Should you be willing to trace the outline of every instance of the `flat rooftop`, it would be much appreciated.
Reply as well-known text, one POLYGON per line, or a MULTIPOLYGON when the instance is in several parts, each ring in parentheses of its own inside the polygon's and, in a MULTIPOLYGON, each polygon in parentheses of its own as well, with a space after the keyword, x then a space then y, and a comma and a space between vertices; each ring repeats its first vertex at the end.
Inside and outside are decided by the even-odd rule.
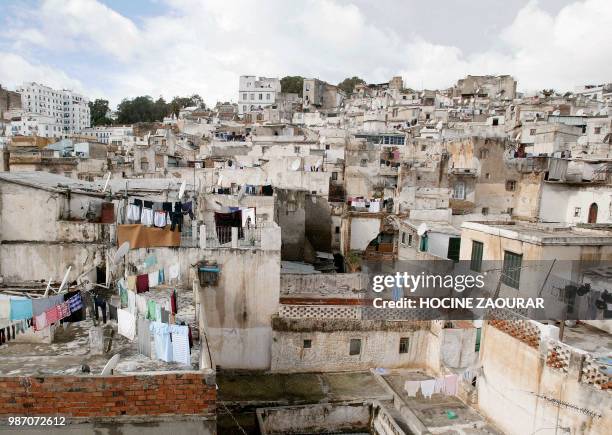
POLYGON ((512 221, 506 222, 493 222, 464 222, 460 228, 481 232, 495 236, 518 240, 529 243, 543 245, 612 245, 612 229, 604 227, 571 227, 559 224, 525 223, 512 221))
POLYGON ((469 433, 474 435, 479 434, 503 434, 499 430, 492 426, 486 419, 456 397, 443 394, 433 394, 429 400, 417 393, 417 397, 409 397, 404 388, 405 382, 410 380, 419 381, 433 378, 421 372, 415 371, 398 369, 382 376, 394 392, 398 394, 422 423, 433 433, 469 433), (457 417, 453 419, 448 418, 447 411, 452 411, 457 417), (457 431, 458 427, 462 429, 457 431))
MULTIPOLYGON (((101 355, 92 355, 90 351, 89 338, 89 331, 93 326, 93 320, 89 318, 81 322, 67 323, 56 327, 53 343, 21 343, 17 341, 11 341, 0 347, 0 376, 73 375, 83 374, 81 369, 83 365, 89 366, 91 375, 99 375, 107 362, 114 354, 120 354, 120 359, 114 373, 140 373, 158 371, 187 371, 199 368, 200 349, 198 340, 194 337, 191 353, 191 365, 184 365, 150 358, 138 353, 137 337, 133 342, 117 333, 117 321, 110 321, 107 316, 107 323, 103 327, 106 346, 110 340, 110 350, 101 355)), ((183 321, 192 326, 195 322, 195 312, 192 289, 177 289, 177 300, 178 310, 176 322, 183 321)), ((146 293, 147 297, 159 301, 170 296, 170 287, 158 287, 146 293)))

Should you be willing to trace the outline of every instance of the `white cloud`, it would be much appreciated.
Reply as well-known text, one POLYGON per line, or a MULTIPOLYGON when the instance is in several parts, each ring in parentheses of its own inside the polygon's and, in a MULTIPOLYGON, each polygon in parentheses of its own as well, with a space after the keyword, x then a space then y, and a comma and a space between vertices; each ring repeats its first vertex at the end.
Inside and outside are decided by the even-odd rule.
MULTIPOLYGON (((102 86, 83 76, 83 65, 74 60, 81 53, 88 70, 95 69, 105 84, 104 94, 116 104, 121 97, 148 94, 154 97, 163 94, 166 98, 198 92, 211 104, 220 99, 236 99, 238 75, 243 74, 278 76, 297 74, 318 77, 335 83, 347 76, 358 75, 374 82, 386 80, 400 72, 409 87, 446 88, 467 74, 514 74, 521 89, 553 88, 570 89, 581 83, 606 81, 612 79, 612 54, 607 48, 612 37, 612 2, 605 0, 575 1, 552 16, 533 1, 526 4, 489 46, 498 48, 468 55, 459 47, 430 42, 417 35, 401 36, 391 28, 378 27, 358 6, 346 1, 312 0, 297 3, 278 0, 259 2, 248 1, 165 0, 165 14, 141 19, 138 24, 95 0, 45 0, 38 9, 29 11, 30 20, 21 20, 7 32, 9 42, 22 56, 21 61, 30 65, 39 51, 62 58, 67 52, 73 54, 64 71, 81 79, 90 92, 102 86)), ((20 74, 24 82, 44 66, 11 71, 11 79, 20 74)), ((0 81, 6 81, 7 68, 0 66, 0 81)), ((65 80, 74 80, 63 74, 65 80)))
POLYGON ((14 53, 0 51, 0 83, 6 86, 16 87, 27 81, 33 81, 47 85, 56 88, 62 88, 73 89, 77 91, 82 92, 84 88, 81 82, 68 76, 64 72, 46 65, 41 65, 33 63, 14 53))

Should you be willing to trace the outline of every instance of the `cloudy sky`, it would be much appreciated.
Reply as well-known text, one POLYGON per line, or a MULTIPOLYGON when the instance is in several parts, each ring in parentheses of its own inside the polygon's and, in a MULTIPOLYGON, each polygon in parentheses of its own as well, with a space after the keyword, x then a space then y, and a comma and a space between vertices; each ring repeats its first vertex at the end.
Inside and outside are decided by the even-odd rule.
POLYGON ((270 76, 301 75, 336 83, 348 76, 357 75, 370 82, 384 82, 395 75, 402 75, 407 86, 420 89, 448 87, 465 74, 513 74, 519 82, 519 89, 527 91, 546 88, 569 91, 579 84, 612 81, 612 0, 357 0, 129 0, 0 0, 0 84, 11 89, 25 81, 37 81, 51 86, 75 89, 92 98, 104 97, 116 105, 122 98, 146 94, 156 97, 199 93, 210 104, 220 100, 237 100, 238 75, 245 74, 270 76))

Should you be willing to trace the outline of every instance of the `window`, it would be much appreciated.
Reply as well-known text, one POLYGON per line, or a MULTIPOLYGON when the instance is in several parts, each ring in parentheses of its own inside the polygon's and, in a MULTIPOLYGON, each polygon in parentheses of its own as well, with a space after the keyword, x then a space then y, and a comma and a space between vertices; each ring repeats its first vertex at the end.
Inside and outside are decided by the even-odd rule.
POLYGON ((243 100, 247 100, 247 93, 243 93, 243 100))
POLYGON ((250 94, 250 100, 254 100, 254 94, 250 94))
POLYGON ((246 112, 247 108, 247 106, 245 105, 243 105, 243 112, 246 112))
POLYGON ((335 226, 335 234, 339 234, 340 232, 340 226, 335 226))
POLYGON ((294 146, 294 152, 297 154, 301 153, 300 152, 300 147, 298 146, 294 146))
POLYGON ((509 191, 515 191, 516 189, 516 181, 512 180, 507 180, 506 183, 506 190, 509 191))
POLYGON ((522 261, 522 255, 517 254, 509 251, 504 251, 504 258, 503 262, 502 271, 501 281, 505 284, 513 288, 518 289, 520 280, 520 273, 522 261))
POLYGON ((408 237, 408 246, 412 246, 412 241, 413 237, 412 234, 409 234, 408 237))
POLYGON ((368 160, 366 159, 361 159, 360 164, 361 167, 367 167, 368 160))
POLYGON ((266 100, 270 100, 270 95, 268 92, 266 95, 266 100))
POLYGON ((359 355, 361 351, 361 339, 350 339, 349 354, 350 355, 359 355))
POLYGON ((485 179, 490 179, 490 173, 485 173, 485 179))
POLYGON ((426 151, 426 145, 421 145, 421 151, 426 151))
POLYGON ((312 347, 312 340, 310 339, 304 339, 303 342, 303 347, 304 349, 308 349, 312 347))
POLYGON ((499 119, 497 118, 493 118, 492 123, 493 126, 498 126, 499 124, 499 119))
POLYGON ((330 149, 330 145, 328 144, 326 144, 325 147, 326 150, 329 150, 330 149))
POLYGON ((481 159, 485 159, 487 158, 489 154, 489 150, 487 149, 481 149, 480 152, 480 157, 481 159))
POLYGON ((406 233, 404 232, 402 232, 401 241, 402 244, 405 244, 406 242, 406 233))
POLYGON ((332 172, 331 178, 334 182, 335 181, 338 179, 338 173, 336 172, 332 172))
POLYGON ((399 343, 399 353, 401 354, 408 353, 409 345, 409 338, 407 337, 401 337, 399 343))
POLYGON ((465 183, 463 182, 458 182, 454 184, 453 195, 453 199, 464 200, 465 198, 465 183))
POLYGON ((595 127, 594 130, 594 134, 598 135, 601 134, 601 127, 595 127))
POLYGON ((486 215, 485 216, 489 214, 489 208, 487 207, 483 207, 481 211, 482 215, 486 215))
POLYGON ((529 130, 531 131, 528 133, 532 136, 536 134, 536 130, 537 129, 533 128, 529 130))
POLYGON ((483 247, 483 243, 478 241, 472 241, 472 248, 470 265, 470 269, 477 272, 481 272, 482 268, 483 247))
POLYGON ((507 214, 512 215, 513 213, 513 207, 508 207, 507 210, 507 214))

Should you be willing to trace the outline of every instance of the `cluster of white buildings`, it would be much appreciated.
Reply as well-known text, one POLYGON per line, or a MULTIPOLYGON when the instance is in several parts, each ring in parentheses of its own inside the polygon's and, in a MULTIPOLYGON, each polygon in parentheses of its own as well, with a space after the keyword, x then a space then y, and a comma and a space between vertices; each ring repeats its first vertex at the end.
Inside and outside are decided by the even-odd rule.
POLYGON ((13 114, 9 133, 14 136, 34 136, 60 138, 80 132, 91 125, 89 103, 88 98, 69 90, 56 90, 38 83, 30 82, 21 86, 16 90, 21 96, 22 103, 21 111, 13 114))

